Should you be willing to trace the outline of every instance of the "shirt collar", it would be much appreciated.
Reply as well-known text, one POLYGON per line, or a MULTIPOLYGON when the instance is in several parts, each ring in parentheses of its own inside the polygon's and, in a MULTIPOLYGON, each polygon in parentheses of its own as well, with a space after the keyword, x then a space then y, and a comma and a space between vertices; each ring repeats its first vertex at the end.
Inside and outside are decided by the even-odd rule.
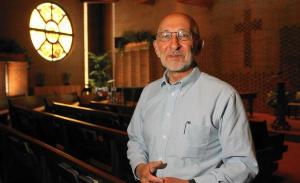
MULTIPOLYGON (((198 79, 200 75, 200 71, 198 67, 194 67, 191 73, 190 72, 187 76, 180 80, 175 83, 177 84, 181 84, 182 89, 183 88, 188 85, 188 84, 193 83, 198 79)), ((166 86, 164 85, 169 85, 168 80, 167 72, 169 71, 166 70, 163 75, 161 83, 161 87, 166 86)))

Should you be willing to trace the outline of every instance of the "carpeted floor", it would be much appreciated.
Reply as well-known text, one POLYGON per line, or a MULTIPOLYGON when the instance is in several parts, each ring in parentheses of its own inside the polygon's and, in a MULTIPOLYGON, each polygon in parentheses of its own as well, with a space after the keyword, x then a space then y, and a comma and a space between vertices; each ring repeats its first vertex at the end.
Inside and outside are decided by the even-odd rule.
POLYGON ((276 175, 282 178, 282 183, 300 183, 300 157, 299 153, 300 149, 300 143, 287 141, 286 140, 285 144, 288 145, 288 151, 283 155, 283 159, 279 161, 279 167, 277 173, 276 171, 276 175))

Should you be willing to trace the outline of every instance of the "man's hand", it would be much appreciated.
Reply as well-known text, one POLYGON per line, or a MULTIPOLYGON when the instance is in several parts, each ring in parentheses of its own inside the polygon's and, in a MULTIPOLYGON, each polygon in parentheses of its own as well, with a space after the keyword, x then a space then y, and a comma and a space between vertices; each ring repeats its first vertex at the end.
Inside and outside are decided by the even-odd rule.
POLYGON ((166 167, 166 164, 161 161, 154 161, 146 164, 139 164, 136 168, 136 174, 139 178, 142 183, 148 183, 146 182, 157 183, 163 183, 163 179, 155 176, 156 175, 154 175, 157 169, 162 169, 166 167))
POLYGON ((188 181, 186 180, 176 178, 172 177, 164 177, 163 180, 164 183, 188 183, 188 181))

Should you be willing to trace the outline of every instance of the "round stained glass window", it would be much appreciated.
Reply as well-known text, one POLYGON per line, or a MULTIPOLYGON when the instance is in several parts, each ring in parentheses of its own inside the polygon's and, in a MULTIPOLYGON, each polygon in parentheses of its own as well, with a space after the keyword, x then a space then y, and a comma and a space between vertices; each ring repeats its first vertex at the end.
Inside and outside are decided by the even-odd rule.
POLYGON ((62 8, 55 4, 51 3, 44 3, 37 6, 33 11, 31 15, 30 22, 30 34, 32 42, 34 47, 40 55, 44 58, 49 61, 57 61, 63 59, 67 55, 71 48, 73 39, 73 33, 71 23, 66 13, 62 8))

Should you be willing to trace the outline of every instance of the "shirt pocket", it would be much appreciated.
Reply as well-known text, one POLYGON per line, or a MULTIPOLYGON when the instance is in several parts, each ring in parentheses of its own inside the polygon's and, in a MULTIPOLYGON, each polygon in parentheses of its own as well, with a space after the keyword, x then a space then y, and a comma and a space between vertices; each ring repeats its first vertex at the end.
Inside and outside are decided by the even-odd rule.
POLYGON ((182 148, 178 151, 180 157, 185 158, 192 158, 203 159, 207 150, 207 146, 209 141, 210 135, 210 131, 211 131, 210 127, 205 126, 197 124, 190 124, 185 127, 185 132, 181 135, 180 135, 178 143, 180 143, 182 148))

